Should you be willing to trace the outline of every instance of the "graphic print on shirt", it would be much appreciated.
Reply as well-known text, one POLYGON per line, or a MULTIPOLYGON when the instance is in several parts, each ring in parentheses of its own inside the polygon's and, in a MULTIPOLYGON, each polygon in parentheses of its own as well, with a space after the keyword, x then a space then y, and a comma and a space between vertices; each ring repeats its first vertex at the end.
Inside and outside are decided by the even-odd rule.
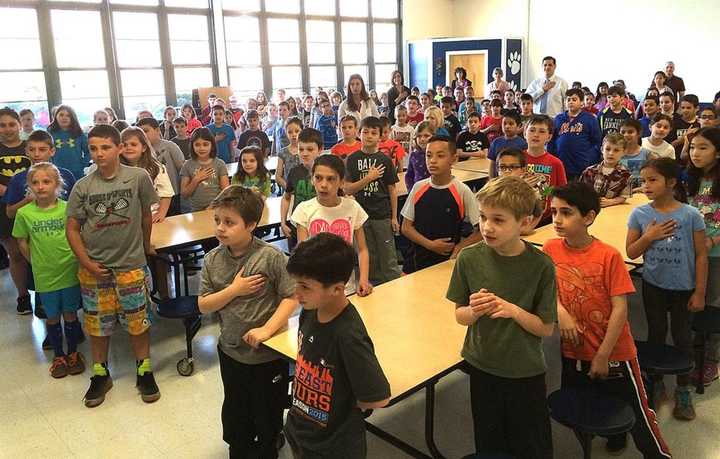
POLYGON ((101 217, 96 224, 96 229, 100 229, 113 226, 126 226, 131 222, 131 217, 126 214, 129 208, 129 200, 133 199, 133 192, 131 188, 126 188, 107 193, 93 194, 88 196, 88 203, 91 209, 97 216, 101 217))
POLYGON ((564 134, 571 133, 583 133, 584 126, 582 122, 571 123, 571 120, 562 123, 560 127, 557 135, 558 137, 564 134))
POLYGON ((528 164, 527 169, 528 173, 535 175, 538 179, 537 183, 535 185, 535 190, 539 193, 540 197, 544 199, 548 198, 552 188, 550 181, 553 170, 553 166, 540 164, 528 164))
POLYGON ((76 144, 76 139, 74 138, 70 138, 65 141, 59 138, 55 138, 55 147, 56 149, 60 149, 62 148, 64 144, 69 148, 75 148, 76 144))
POLYGON ((708 233, 715 234, 720 232, 720 201, 711 195, 712 182, 709 180, 704 180, 701 185, 698 194, 690 198, 691 203, 699 210, 704 219, 708 233))
POLYGON ((352 226, 350 218, 339 218, 331 222, 326 221, 325 219, 320 218, 311 221, 308 230, 311 236, 326 232, 331 233, 340 237, 350 244, 352 244, 352 226))
POLYGON ((569 264, 557 263, 556 268, 559 295, 562 304, 569 313, 575 318, 580 332, 584 334, 590 325, 602 326, 609 320, 601 306, 608 293, 605 288, 603 280, 604 270, 602 265, 595 263, 588 263, 580 267, 569 264))
MULTIPOLYGON (((644 255, 646 262, 653 262, 659 265, 669 265, 680 266, 683 262, 682 251, 683 253, 682 243, 683 239, 682 235, 684 226, 681 222, 676 220, 676 224, 675 233, 670 237, 660 240, 656 240, 647 250, 644 255)), ((661 224, 665 222, 659 221, 656 223, 661 224)))
POLYGON ((64 218, 55 218, 51 219, 32 221, 30 230, 32 234, 45 234, 48 236, 53 236, 65 233, 65 222, 64 218))
MULTIPOLYGON (((326 366, 323 358, 317 366, 304 359, 302 352, 303 333, 298 330, 298 353, 295 372, 295 380, 293 386, 293 407, 308 419, 318 424, 323 428, 327 427, 332 406, 332 394, 334 378, 332 374, 334 367, 330 365, 326 366)), ((312 336, 307 340, 312 343, 312 336)))
MULTIPOLYGON (((360 180, 366 177, 370 168, 379 166, 375 158, 364 158, 357 160, 357 166, 360 173, 360 180)), ((364 187, 362 192, 364 197, 372 197, 374 193, 379 193, 379 181, 382 176, 380 178, 373 181, 369 183, 364 187)))
POLYGON ((31 164, 30 159, 24 155, 9 155, 5 156, 0 156, 0 176, 7 178, 0 181, 3 183, 9 183, 10 178, 17 174, 30 168, 31 164))

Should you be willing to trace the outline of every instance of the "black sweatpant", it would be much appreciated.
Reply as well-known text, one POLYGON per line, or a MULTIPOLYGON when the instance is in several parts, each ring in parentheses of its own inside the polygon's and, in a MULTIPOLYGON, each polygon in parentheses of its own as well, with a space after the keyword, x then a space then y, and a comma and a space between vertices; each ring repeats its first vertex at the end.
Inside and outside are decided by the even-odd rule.
MULTIPOLYGON (((668 327, 668 311, 670 315, 670 330, 674 346, 686 354, 688 358, 693 359, 692 322, 692 315, 687 306, 693 291, 683 291, 663 289, 643 280, 642 285, 642 297, 648 325, 648 342, 655 344, 665 344, 668 327)), ((686 386, 690 384, 688 373, 683 375, 677 375, 677 385, 686 386)), ((655 376, 656 379, 662 379, 662 376, 655 376)))
POLYGON ((278 455, 276 447, 278 435, 283 429, 283 412, 288 400, 288 363, 281 359, 254 365, 243 364, 231 358, 218 348, 221 377, 223 382, 224 398, 222 409, 223 440, 230 446, 230 459, 246 459, 252 446, 254 450, 254 437, 258 437, 257 447, 260 459, 276 459, 278 455))
POLYGON ((504 453, 527 459, 553 459, 552 437, 546 395, 545 374, 524 378, 507 378, 495 376, 468 365, 470 376, 471 401, 476 449, 477 453, 504 453))
POLYGON ((649 406, 641 375, 638 359, 627 361, 611 362, 609 374, 606 379, 591 379, 588 375, 591 365, 590 361, 580 361, 563 357, 561 382, 562 388, 573 387, 586 388, 590 387, 602 393, 615 397, 624 401, 633 409, 636 419, 635 424, 631 432, 636 446, 646 459, 663 459, 672 457, 668 447, 661 435, 655 413, 649 406))

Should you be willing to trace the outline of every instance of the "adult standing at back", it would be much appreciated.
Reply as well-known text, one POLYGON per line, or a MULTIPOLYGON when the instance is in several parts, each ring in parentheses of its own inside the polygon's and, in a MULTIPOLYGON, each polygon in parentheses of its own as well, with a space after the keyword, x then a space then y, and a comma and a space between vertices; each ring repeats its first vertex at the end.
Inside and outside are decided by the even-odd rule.
POLYGON ((488 97, 492 91, 496 90, 500 91, 504 95, 507 90, 511 89, 507 81, 504 80, 503 77, 504 76, 503 71, 500 67, 493 68, 493 80, 487 85, 486 89, 485 96, 488 97))
POLYGON ((395 122, 395 116, 394 111, 396 106, 402 103, 410 93, 410 89, 404 85, 404 78, 402 74, 399 70, 394 70, 391 75, 392 86, 387 93, 387 115, 393 125, 395 122))
POLYGON ((556 63, 556 59, 551 56, 546 56, 542 61, 544 76, 536 79, 532 81, 525 92, 533 97, 534 107, 534 112, 547 115, 553 118, 557 115, 565 111, 565 94, 568 89, 568 83, 563 79, 555 75, 556 63))
POLYGON ((347 97, 340 105, 338 111, 338 119, 342 119, 346 115, 353 115, 357 120, 359 125, 361 120, 369 116, 379 117, 378 107, 370 97, 367 91, 362 77, 358 74, 354 74, 349 77, 346 90, 347 97))
POLYGON ((675 66, 674 62, 668 61, 665 65, 665 71, 667 78, 665 84, 672 89, 675 97, 675 107, 678 107, 678 104, 684 95, 686 90, 683 79, 679 77, 674 74, 675 66))
POLYGON ((458 67, 454 69, 455 79, 451 83, 451 87, 453 91, 457 88, 464 89, 465 87, 472 86, 472 81, 467 79, 467 72, 465 68, 461 67, 458 67))

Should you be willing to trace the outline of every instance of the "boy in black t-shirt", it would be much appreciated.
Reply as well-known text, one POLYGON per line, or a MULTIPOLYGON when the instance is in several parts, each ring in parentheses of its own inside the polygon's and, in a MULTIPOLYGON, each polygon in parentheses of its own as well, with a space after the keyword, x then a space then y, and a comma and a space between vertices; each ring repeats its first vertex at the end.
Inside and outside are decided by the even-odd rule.
POLYGON ((450 137, 454 142, 457 137, 459 133, 462 129, 461 125, 458 119, 453 112, 455 106, 453 97, 443 97, 441 100, 441 106, 444 118, 444 126, 447 130, 450 135, 450 137))
POLYGON ((252 109, 247 111, 246 118, 248 128, 239 136, 237 148, 241 150, 247 146, 256 146, 262 150, 267 159, 270 149, 270 141, 266 133, 260 129, 260 121, 258 112, 252 109))
POLYGON ((358 312, 345 295, 345 286, 353 270, 355 252, 342 238, 330 233, 321 233, 298 245, 287 263, 287 271, 296 280, 296 298, 304 306, 299 321, 297 355, 291 407, 287 417, 285 433, 295 458, 319 457, 353 459, 364 459, 367 455, 364 417, 362 411, 386 406, 390 398, 390 386, 376 357, 373 344, 358 312))
POLYGON ((626 120, 634 117, 632 112, 622 105, 625 97, 625 92, 623 88, 618 86, 611 86, 608 91, 608 105, 597 115, 601 130, 601 136, 603 140, 609 132, 619 132, 621 124, 626 120))
POLYGON ((370 255, 370 281, 374 286, 397 278, 401 275, 397 260, 394 236, 400 230, 397 215, 397 205, 398 199, 396 185, 399 180, 392 162, 387 156, 377 150, 383 123, 379 118, 370 116, 362 120, 360 134, 362 142, 362 150, 357 151, 348 156, 344 190, 347 195, 353 195, 369 216, 363 226, 370 255))
POLYGON ((471 158, 486 158, 488 153, 488 149, 490 145, 487 135, 480 131, 480 114, 473 112, 468 115, 467 125, 467 129, 462 131, 457 138, 457 153, 461 161, 471 158))

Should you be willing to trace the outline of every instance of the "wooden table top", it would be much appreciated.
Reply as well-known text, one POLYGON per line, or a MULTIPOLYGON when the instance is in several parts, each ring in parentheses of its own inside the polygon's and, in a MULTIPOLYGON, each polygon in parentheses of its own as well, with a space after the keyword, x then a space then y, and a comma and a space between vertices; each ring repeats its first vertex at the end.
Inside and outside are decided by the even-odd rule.
MULTIPOLYGON (((407 393, 426 381, 462 362, 460 354, 467 328, 456 323, 454 315, 454 304, 445 298, 447 288, 454 264, 451 260, 400 278, 377 287, 372 294, 366 297, 351 296, 350 300, 357 308, 373 341, 379 361, 390 383, 392 399, 407 393)), ((297 354, 297 317, 291 320, 288 329, 274 336, 263 344, 294 360, 297 354)))
POLYGON ((453 167, 454 170, 463 170, 475 172, 481 172, 488 173, 490 164, 490 160, 486 158, 478 158, 474 159, 470 159, 465 161, 460 161, 454 164, 453 167))
MULTIPOLYGON (((166 249, 208 239, 214 237, 215 224, 213 210, 205 210, 168 217, 163 222, 152 225, 151 243, 156 250, 166 249)), ((280 197, 270 197, 266 199, 262 217, 258 225, 259 228, 276 225, 280 223, 280 197)))
MULTIPOLYGON (((626 263, 637 264, 642 264, 642 258, 634 259, 630 259, 627 255, 626 251, 627 221, 632 210, 636 207, 648 203, 647 197, 641 193, 636 193, 624 204, 603 208, 589 229, 589 233, 594 236, 617 249, 622 255, 626 263)), ((548 240, 558 237, 551 223, 538 229, 530 235, 523 238, 528 241, 535 244, 541 246, 548 240)))

